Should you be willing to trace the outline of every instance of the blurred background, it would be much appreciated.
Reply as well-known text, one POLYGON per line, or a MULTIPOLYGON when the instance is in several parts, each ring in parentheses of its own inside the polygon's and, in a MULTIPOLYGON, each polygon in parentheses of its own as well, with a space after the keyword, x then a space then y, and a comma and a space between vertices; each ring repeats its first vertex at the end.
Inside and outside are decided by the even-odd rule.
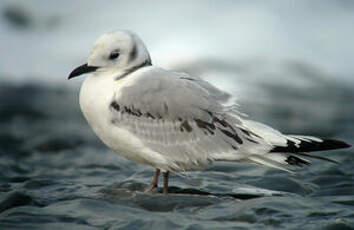
MULTIPOLYGON (((315 161, 312 167, 300 170, 296 176, 259 166, 221 163, 204 172, 192 172, 193 179, 203 181, 195 188, 215 194, 240 194, 236 187, 251 187, 251 191, 262 198, 242 201, 217 198, 173 196, 169 200, 135 192, 149 183, 153 169, 124 160, 111 152, 95 137, 79 111, 78 92, 83 78, 67 81, 68 74, 76 67, 84 63, 95 40, 104 33, 116 29, 128 29, 138 34, 148 47, 154 65, 201 77, 236 96, 241 110, 253 119, 266 123, 286 133, 316 135, 329 138, 339 138, 353 144, 354 136, 354 31, 354 2, 348 0, 316 1, 218 1, 206 0, 186 1, 83 1, 1 0, 0 8, 0 228, 37 229, 40 223, 43 229, 103 229, 150 229, 155 226, 181 229, 229 229, 235 227, 249 229, 272 227, 291 228, 316 226, 320 229, 353 229, 354 186, 353 149, 322 153, 343 163, 339 166, 315 161), (273 193, 260 192, 259 188, 287 193, 276 194, 281 202, 274 200, 273 193)), ((170 183, 182 190, 191 187, 184 178, 176 177, 170 183)))

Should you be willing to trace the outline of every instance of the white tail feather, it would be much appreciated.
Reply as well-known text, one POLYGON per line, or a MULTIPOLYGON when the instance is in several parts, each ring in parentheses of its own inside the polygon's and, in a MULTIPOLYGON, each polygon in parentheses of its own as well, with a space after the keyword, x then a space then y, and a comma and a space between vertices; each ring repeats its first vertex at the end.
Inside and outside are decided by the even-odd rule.
POLYGON ((248 157, 248 160, 252 162, 257 164, 275 168, 283 170, 288 172, 293 173, 289 168, 289 166, 285 161, 285 156, 282 162, 280 162, 279 158, 275 160, 275 159, 265 157, 263 154, 263 156, 259 155, 253 155, 248 157))

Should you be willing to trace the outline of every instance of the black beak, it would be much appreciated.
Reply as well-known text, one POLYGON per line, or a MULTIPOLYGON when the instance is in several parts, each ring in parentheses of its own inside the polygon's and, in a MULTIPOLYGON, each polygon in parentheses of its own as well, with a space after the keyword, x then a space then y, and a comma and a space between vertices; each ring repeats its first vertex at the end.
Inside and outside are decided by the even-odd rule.
POLYGON ((95 71, 95 70, 99 68, 94 66, 89 66, 86 64, 88 63, 84 64, 74 69, 70 74, 68 78, 69 79, 76 77, 83 74, 95 71))

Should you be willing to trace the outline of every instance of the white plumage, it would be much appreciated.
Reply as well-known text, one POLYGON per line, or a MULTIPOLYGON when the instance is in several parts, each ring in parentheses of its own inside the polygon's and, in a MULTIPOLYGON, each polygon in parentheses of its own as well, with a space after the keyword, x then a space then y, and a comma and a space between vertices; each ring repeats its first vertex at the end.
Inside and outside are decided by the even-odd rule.
POLYGON ((158 67, 152 66, 149 54, 145 46, 137 36, 131 32, 118 30, 104 35, 96 42, 91 52, 87 63, 77 68, 70 74, 69 79, 85 73, 89 73, 81 87, 80 96, 80 104, 82 112, 90 125, 99 138, 109 147, 117 153, 133 161, 149 165, 157 169, 152 185, 147 190, 157 187, 157 177, 161 169, 164 175, 164 192, 167 193, 167 182, 169 170, 175 172, 202 169, 214 161, 233 161, 252 162, 289 171, 289 166, 308 164, 301 156, 307 156, 324 159, 324 158, 303 153, 303 152, 348 147, 344 142, 307 136, 285 135, 263 124, 250 120, 242 119, 235 108, 231 108, 225 104, 230 102, 231 96, 199 78, 180 73, 171 72, 158 67))

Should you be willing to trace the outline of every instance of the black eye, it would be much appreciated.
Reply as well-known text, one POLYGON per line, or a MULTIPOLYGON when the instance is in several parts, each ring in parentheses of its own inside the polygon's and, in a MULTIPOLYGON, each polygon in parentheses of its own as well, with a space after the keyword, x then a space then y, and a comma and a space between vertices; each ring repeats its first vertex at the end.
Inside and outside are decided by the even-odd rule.
POLYGON ((109 57, 110 60, 113 60, 119 57, 119 51, 115 51, 117 50, 113 51, 112 51, 109 57))

